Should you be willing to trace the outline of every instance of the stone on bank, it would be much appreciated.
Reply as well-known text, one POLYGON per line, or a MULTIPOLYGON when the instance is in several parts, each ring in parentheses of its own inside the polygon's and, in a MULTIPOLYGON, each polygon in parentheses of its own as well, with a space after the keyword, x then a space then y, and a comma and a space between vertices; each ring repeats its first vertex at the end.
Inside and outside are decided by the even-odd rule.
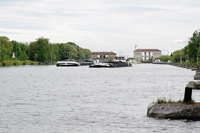
POLYGON ((155 118, 168 119, 181 119, 196 120, 200 120, 200 103, 189 104, 177 103, 165 103, 161 104, 155 103, 154 104, 150 104, 147 109, 147 116, 155 118))

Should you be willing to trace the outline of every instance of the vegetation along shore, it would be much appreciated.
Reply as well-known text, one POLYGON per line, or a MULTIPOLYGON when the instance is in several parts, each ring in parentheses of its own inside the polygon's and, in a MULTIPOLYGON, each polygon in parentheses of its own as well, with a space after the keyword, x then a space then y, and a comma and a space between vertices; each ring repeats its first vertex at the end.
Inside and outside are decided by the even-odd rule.
POLYGON ((50 63, 54 63, 59 60, 62 60, 71 58, 75 59, 92 57, 91 56, 91 52, 88 48, 83 48, 79 46, 73 42, 61 43, 50 43, 48 38, 41 37, 37 39, 33 42, 27 43, 23 43, 12 40, 11 42, 9 38, 4 36, 0 36, 0 67, 4 64, 8 65, 12 65, 15 63, 18 65, 23 65, 23 63, 29 64, 34 63, 32 64, 37 64, 41 62, 41 64, 50 63))

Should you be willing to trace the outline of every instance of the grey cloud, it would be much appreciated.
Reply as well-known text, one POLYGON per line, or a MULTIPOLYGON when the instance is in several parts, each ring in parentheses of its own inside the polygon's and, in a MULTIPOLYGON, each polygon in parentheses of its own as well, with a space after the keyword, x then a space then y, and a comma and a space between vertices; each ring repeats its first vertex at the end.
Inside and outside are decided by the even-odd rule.
POLYGON ((22 33, 12 32, 4 31, 0 30, 0 35, 9 34, 20 34, 22 33))
POLYGON ((30 22, 25 22, 17 20, 12 19, 14 20, 12 21, 7 21, 3 20, 5 21, 0 20, 0 24, 2 28, 7 29, 21 29, 36 30, 53 30, 53 27, 47 27, 50 25, 41 24, 38 22, 36 21, 32 22, 34 21, 30 22))
POLYGON ((153 7, 137 7, 131 6, 133 7, 126 6, 128 7, 116 7, 116 8, 109 10, 111 11, 117 13, 115 12, 120 13, 126 13, 133 14, 138 13, 138 14, 142 13, 151 12, 155 12, 168 11, 168 9, 157 8, 153 7))

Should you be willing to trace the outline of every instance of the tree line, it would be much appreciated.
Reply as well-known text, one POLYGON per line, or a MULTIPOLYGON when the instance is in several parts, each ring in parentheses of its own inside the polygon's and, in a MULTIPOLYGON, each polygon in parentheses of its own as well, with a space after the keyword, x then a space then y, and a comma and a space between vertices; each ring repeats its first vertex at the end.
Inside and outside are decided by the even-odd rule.
POLYGON ((12 40, 11 42, 8 37, 2 36, 0 36, 0 60, 1 62, 7 60, 12 60, 14 59, 12 57, 14 52, 17 60, 29 60, 41 62, 55 62, 60 60, 69 59, 74 58, 72 59, 86 58, 90 58, 91 56, 91 52, 89 49, 83 48, 82 48, 73 42, 61 43, 50 43, 48 38, 41 37, 37 39, 35 40, 37 41, 31 42, 30 42, 29 46, 28 43, 23 43, 12 40))
POLYGON ((200 32, 196 31, 195 30, 192 36, 187 43, 189 44, 183 48, 179 50, 177 50, 173 52, 173 56, 172 60, 175 62, 179 62, 181 57, 183 62, 184 61, 185 62, 186 60, 192 63, 196 63, 198 58, 199 60, 200 58, 200 32))

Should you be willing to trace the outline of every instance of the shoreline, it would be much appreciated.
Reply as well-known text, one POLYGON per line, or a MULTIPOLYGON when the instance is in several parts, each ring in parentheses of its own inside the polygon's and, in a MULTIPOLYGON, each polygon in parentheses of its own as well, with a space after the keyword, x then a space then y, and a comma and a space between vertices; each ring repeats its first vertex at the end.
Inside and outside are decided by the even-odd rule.
POLYGON ((50 65, 50 64, 54 65, 54 63, 45 63, 34 61, 24 60, 26 61, 15 60, 17 61, 13 60, 10 60, 6 61, 0 62, 0 67, 12 66, 27 65, 50 65))

